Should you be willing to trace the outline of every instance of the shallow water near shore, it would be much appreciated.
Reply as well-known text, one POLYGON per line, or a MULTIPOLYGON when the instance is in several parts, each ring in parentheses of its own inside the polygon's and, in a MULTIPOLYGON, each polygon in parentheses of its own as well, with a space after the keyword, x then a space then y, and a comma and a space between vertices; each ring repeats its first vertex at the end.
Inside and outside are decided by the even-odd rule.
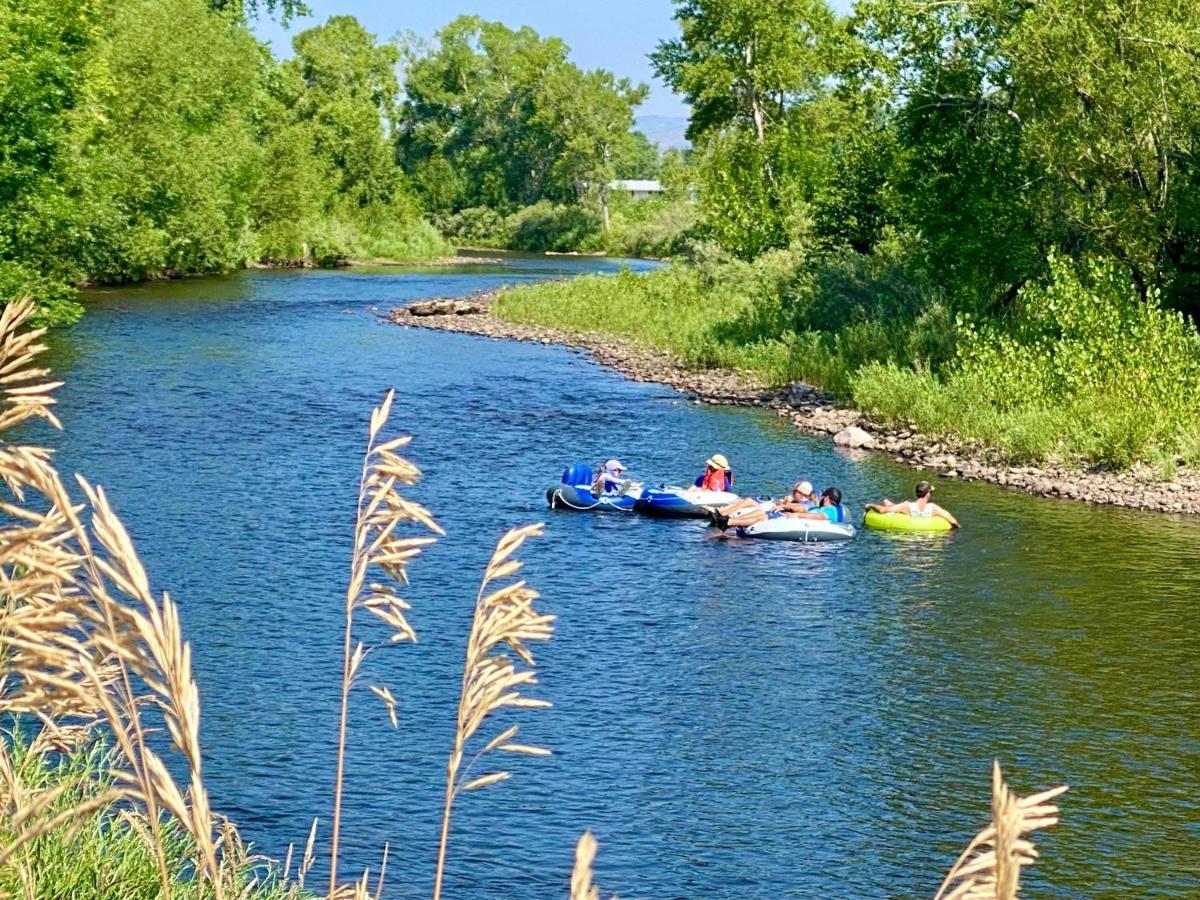
POLYGON ((428 896, 463 650, 479 574, 506 526, 546 519, 547 535, 526 546, 527 574, 559 621, 553 641, 538 648, 540 692, 555 708, 521 715, 523 737, 556 750, 552 759, 514 760, 512 781, 459 799, 448 858, 447 897, 564 897, 574 842, 585 827, 598 836, 597 882, 626 898, 928 897, 988 810, 990 760, 998 757, 1022 794, 1067 781, 1062 824, 1037 838, 1044 858, 1025 877, 1029 897, 1197 897, 1200 879, 1200 521, 1032 498, 987 486, 940 481, 936 497, 965 523, 961 533, 929 536, 864 532, 849 544, 810 546, 720 539, 700 523, 546 511, 542 493, 568 463, 617 456, 650 483, 688 479, 713 451, 729 456, 745 493, 780 494, 796 476, 841 487, 850 505, 906 492, 919 474, 877 456, 852 456, 761 411, 701 406, 659 386, 630 382, 567 350, 387 326, 377 316, 410 299, 459 295, 519 280, 616 269, 616 260, 556 257, 463 268, 252 273, 90 292, 85 320, 55 339, 51 362, 67 382, 61 393, 60 465, 105 485, 133 534, 156 585, 179 599, 201 687, 207 774, 214 802, 261 851, 280 858, 320 817, 319 844, 328 838, 344 596, 353 507, 368 412, 389 386, 398 389, 393 428, 415 435, 408 454, 427 474, 409 494, 432 508, 449 534, 412 566, 411 619, 421 643, 376 652, 366 667, 400 699, 398 732, 364 686, 351 712, 342 872, 355 877, 390 843, 386 897, 428 896))

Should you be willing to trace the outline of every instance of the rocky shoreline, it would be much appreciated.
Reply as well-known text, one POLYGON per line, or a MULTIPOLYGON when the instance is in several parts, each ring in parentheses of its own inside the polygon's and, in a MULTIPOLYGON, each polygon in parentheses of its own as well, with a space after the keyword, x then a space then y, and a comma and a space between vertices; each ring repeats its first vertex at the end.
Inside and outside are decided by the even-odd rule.
POLYGON ((1200 514, 1200 473, 1180 469, 1173 479, 1165 480, 1154 470, 1142 466, 1126 472, 1087 471, 1050 467, 1010 466, 989 458, 987 454, 905 429, 879 425, 859 411, 838 406, 832 399, 804 383, 785 388, 769 387, 746 373, 727 370, 690 370, 671 354, 618 337, 506 322, 490 311, 496 292, 478 292, 468 297, 436 298, 393 309, 386 318, 396 325, 462 333, 498 339, 561 345, 587 352, 598 362, 634 380, 668 385, 702 403, 770 407, 802 432, 831 435, 837 445, 889 454, 897 461, 919 468, 935 470, 942 478, 986 481, 1041 496, 1066 498, 1085 502, 1181 514, 1200 514))

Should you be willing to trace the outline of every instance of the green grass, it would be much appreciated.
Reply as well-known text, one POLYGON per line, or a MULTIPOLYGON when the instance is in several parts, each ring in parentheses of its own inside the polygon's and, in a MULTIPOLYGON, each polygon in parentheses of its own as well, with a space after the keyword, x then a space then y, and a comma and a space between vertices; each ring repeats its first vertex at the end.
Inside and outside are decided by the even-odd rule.
MULTIPOLYGON (((159 871, 150 843, 148 823, 142 812, 113 804, 85 818, 73 828, 62 826, 35 838, 16 854, 11 864, 0 867, 0 897, 88 898, 92 900, 155 900, 162 895, 159 871)), ((50 808, 55 812, 72 808, 99 794, 113 781, 114 756, 96 742, 63 756, 55 752, 32 752, 29 743, 20 734, 4 735, 16 774, 29 797, 61 785, 67 788, 50 808)), ((169 871, 173 874, 172 896, 184 900, 199 900, 213 896, 210 888, 198 889, 191 878, 194 843, 186 831, 169 819, 164 821, 164 843, 169 871)), ((249 889, 248 900, 303 900, 313 895, 279 886, 269 871, 247 862, 238 876, 243 888, 256 878, 263 882, 249 889)), ((5 846, 12 840, 10 817, 0 822, 0 846, 5 846)))
POLYGON ((641 275, 625 270, 614 276, 585 276, 569 281, 523 286, 503 293, 496 304, 496 314, 508 321, 617 335, 675 354, 694 369, 727 368, 749 372, 771 386, 804 381, 849 398, 853 371, 870 360, 908 358, 907 330, 871 321, 852 322, 835 331, 813 328, 802 313, 812 286, 806 279, 797 284, 797 266, 803 261, 785 251, 751 264, 722 257, 698 265, 676 264, 641 275))

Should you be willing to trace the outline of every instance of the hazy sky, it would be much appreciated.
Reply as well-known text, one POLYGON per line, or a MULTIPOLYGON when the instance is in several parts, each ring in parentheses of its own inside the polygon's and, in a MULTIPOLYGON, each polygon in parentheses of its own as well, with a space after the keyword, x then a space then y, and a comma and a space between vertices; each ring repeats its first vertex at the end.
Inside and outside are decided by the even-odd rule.
MULTIPOLYGON (((654 77, 646 56, 660 40, 677 35, 671 0, 464 0, 451 0, 450 4, 385 2, 377 0, 306 0, 313 12, 312 18, 295 20, 286 31, 274 21, 260 20, 255 29, 260 37, 270 42, 277 56, 291 56, 291 34, 319 23, 336 14, 351 14, 383 41, 407 30, 426 38, 460 14, 476 14, 514 28, 527 24, 544 36, 562 37, 571 49, 571 59, 585 69, 601 67, 650 85, 651 93, 638 114, 686 116, 685 105, 654 77)), ((847 9, 850 0, 834 0, 834 8, 847 9)))

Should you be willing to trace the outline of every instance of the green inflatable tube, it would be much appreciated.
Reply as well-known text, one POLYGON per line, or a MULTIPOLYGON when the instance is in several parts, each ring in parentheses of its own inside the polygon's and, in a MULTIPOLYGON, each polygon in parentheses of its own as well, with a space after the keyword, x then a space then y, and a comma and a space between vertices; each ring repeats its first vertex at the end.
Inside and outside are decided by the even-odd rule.
POLYGON ((870 509, 864 515, 864 526, 884 530, 918 532, 943 532, 950 531, 952 527, 948 521, 939 517, 921 518, 914 518, 910 516, 896 513, 881 513, 870 509))

